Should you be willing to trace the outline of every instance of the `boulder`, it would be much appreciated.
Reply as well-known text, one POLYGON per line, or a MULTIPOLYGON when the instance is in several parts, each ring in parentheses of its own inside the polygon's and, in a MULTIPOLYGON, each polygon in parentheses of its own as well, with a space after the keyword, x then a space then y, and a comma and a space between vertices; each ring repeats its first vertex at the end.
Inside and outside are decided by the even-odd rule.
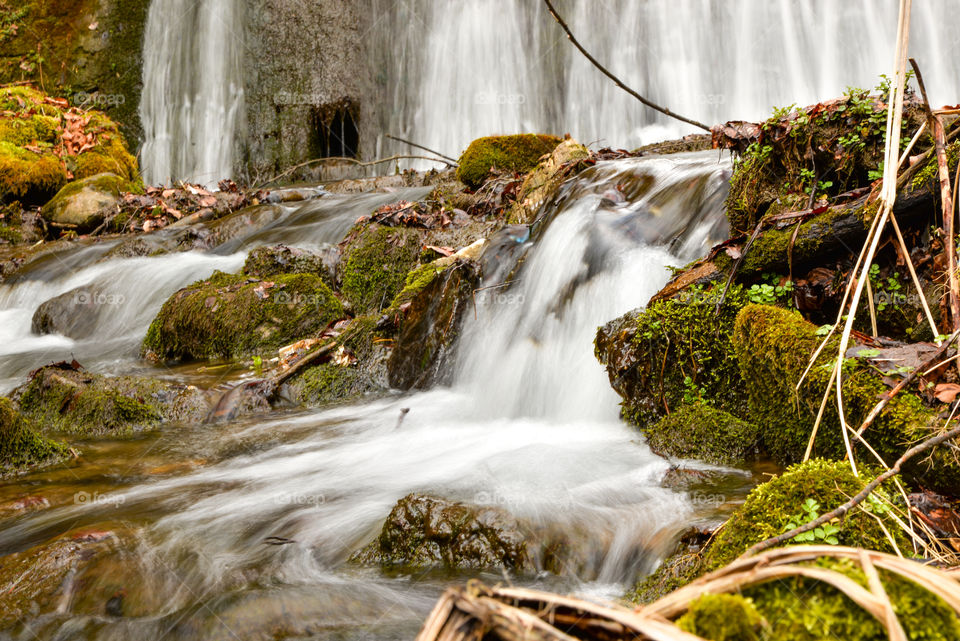
POLYGON ((33 372, 25 383, 13 391, 12 396, 22 414, 50 432, 75 434, 82 437, 101 435, 115 436, 128 434, 138 429, 150 428, 165 422, 192 423, 202 421, 209 411, 209 400, 204 392, 193 386, 168 382, 157 378, 128 376, 110 377, 91 373, 75 362, 69 363, 63 362, 45 366, 33 372))
POLYGON ((531 134, 510 135, 485 137, 474 140, 461 155, 457 172, 457 178, 470 188, 475 189, 481 186, 490 173, 491 169, 517 173, 524 173, 534 168, 542 156, 551 153, 563 140, 555 136, 531 134))
POLYGON ((44 206, 41 212, 44 219, 55 226, 71 229, 81 232, 88 232, 99 226, 109 214, 115 212, 120 201, 120 192, 130 189, 127 181, 112 173, 104 173, 68 183, 44 206))
POLYGON ((401 499, 390 513, 377 539, 351 558, 359 563, 418 568, 433 567, 468 569, 507 568, 517 570, 530 569, 532 565, 520 524, 513 516, 500 508, 472 506, 427 495, 413 493, 401 499))
POLYGON ((184 360, 266 354, 294 341, 319 332, 346 314, 343 305, 330 288, 318 276, 311 274, 279 274, 266 279, 216 272, 210 278, 181 289, 167 300, 150 326, 142 346, 143 355, 162 360, 184 360))
POLYGON ((697 459, 716 464, 740 464, 757 457, 760 435, 759 427, 702 402, 684 403, 654 425, 640 427, 647 436, 648 444, 655 453, 662 456, 697 459))
POLYGON ((95 328, 103 306, 100 299, 101 294, 93 285, 86 285, 74 289, 43 302, 34 313, 32 320, 32 331, 37 334, 60 334, 75 339, 81 339, 90 336, 95 328))
POLYGON ((68 455, 68 449, 65 445, 45 438, 39 435, 31 422, 18 412, 9 398, 0 397, 0 477, 23 471, 31 467, 52 463, 65 459, 68 455))

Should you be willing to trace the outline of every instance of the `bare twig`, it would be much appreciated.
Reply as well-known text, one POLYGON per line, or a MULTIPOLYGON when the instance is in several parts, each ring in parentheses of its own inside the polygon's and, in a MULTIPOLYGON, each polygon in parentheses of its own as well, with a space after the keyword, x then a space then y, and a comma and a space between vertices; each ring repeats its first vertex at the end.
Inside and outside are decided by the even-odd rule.
POLYGON ((401 154, 365 162, 349 157, 328 157, 311 159, 293 166, 273 177, 257 185, 253 190, 257 190, 290 174, 296 170, 312 164, 328 162, 347 162, 362 167, 372 166, 402 159, 418 159, 427 160, 444 164, 451 167, 456 166, 446 160, 431 157, 416 155, 403 155, 401 154))
POLYGON ((434 150, 411 141, 389 134, 385 134, 385 137, 396 141, 401 142, 430 153, 440 157, 453 163, 458 164, 456 159, 449 157, 434 150))
POLYGON ((565 32, 568 38, 581 53, 599 70, 612 80, 619 87, 638 100, 643 104, 670 117, 692 125, 709 132, 711 128, 698 121, 680 115, 645 98, 625 84, 617 77, 596 60, 579 42, 574 36, 569 27, 554 7, 551 0, 543 0, 551 14, 565 32))

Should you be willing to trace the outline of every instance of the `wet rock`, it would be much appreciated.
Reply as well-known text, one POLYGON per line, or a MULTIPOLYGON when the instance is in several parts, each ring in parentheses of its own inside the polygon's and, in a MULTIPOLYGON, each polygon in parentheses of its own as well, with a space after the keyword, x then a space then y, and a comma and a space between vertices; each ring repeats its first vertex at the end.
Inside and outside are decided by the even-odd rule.
POLYGON ((531 565, 523 533, 517 520, 507 512, 499 508, 472 506, 422 494, 410 494, 399 501, 389 515, 378 538, 351 559, 363 563, 391 566, 465 568, 475 569, 506 568, 518 570, 529 569, 531 565))
POLYGON ((572 139, 568 139, 557 145, 548 158, 541 161, 526 177, 518 193, 516 202, 509 215, 509 223, 514 224, 529 224, 533 222, 541 205, 554 194, 562 182, 570 176, 574 168, 572 163, 591 157, 586 147, 572 139))
POLYGON ((148 256, 157 256, 172 253, 209 249, 214 246, 214 234, 205 227, 198 225, 183 227, 176 227, 172 226, 146 234, 139 234, 123 237, 118 244, 105 254, 99 261, 105 261, 117 258, 128 258, 148 256))
POLYGON ((86 285, 71 290, 42 303, 35 312, 32 319, 32 331, 37 334, 60 334, 77 340, 90 336, 96 326, 101 312, 104 308, 100 297, 106 300, 107 295, 102 293, 93 285, 86 285))
POLYGON ((557 137, 548 135, 521 134, 513 135, 484 137, 474 140, 461 155, 456 177, 468 187, 475 189, 482 185, 492 169, 503 171, 524 173, 534 168, 541 157, 552 152, 562 140, 557 137))
POLYGON ((693 527, 682 533, 673 551, 664 559, 653 573, 639 580, 624 597, 628 600, 641 605, 653 602, 692 581, 703 574, 705 570, 702 555, 702 550, 713 534, 693 527))
POLYGON ((62 444, 43 437, 38 434, 32 422, 18 412, 9 399, 0 396, 0 476, 5 476, 23 471, 31 467, 58 462, 68 457, 68 448, 62 444))
POLYGON ((80 180, 73 181, 64 186, 41 210, 43 218, 52 225, 75 230, 81 233, 91 231, 100 225, 108 215, 115 212, 120 202, 120 192, 129 189, 129 182, 112 173, 102 173, 80 180))
POLYGON ((12 397, 23 414, 50 432, 76 434, 82 436, 127 434, 137 429, 149 428, 165 422, 180 422, 189 423, 202 421, 210 410, 207 394, 196 387, 173 383, 154 378, 129 376, 111 377, 94 374, 84 369, 77 363, 62 362, 46 366, 32 372, 26 383, 14 390, 12 397))
POLYGON ((688 403, 682 405, 654 425, 641 428, 648 438, 648 444, 655 453, 662 456, 697 459, 716 464, 731 464, 742 463, 757 456, 761 429, 754 425, 704 403, 688 403))
POLYGON ((622 398, 622 416, 637 425, 646 426, 682 405, 685 399, 696 398, 709 401, 716 407, 738 417, 746 416, 746 393, 731 339, 736 315, 747 302, 747 296, 739 286, 730 287, 718 314, 715 309, 721 288, 692 290, 675 299, 658 300, 643 310, 635 310, 599 328, 595 342, 595 355, 605 365, 612 386, 622 398))
POLYGON ((289 274, 298 273, 313 274, 319 277, 330 286, 335 286, 335 270, 339 255, 335 247, 330 247, 318 252, 313 252, 280 244, 280 245, 259 247, 250 252, 245 262, 243 270, 246 274, 259 278, 267 278, 280 274, 289 274))
POLYGON ((407 279, 407 285, 398 296, 394 307, 402 317, 397 343, 387 364, 390 384, 396 389, 426 388, 442 379, 444 373, 452 370, 449 362, 450 350, 458 334, 463 315, 472 306, 474 290, 479 286, 480 272, 477 264, 467 259, 459 258, 452 262, 441 259, 411 272, 407 279))
POLYGON ((345 315, 344 307, 327 285, 314 274, 281 274, 265 279, 216 272, 211 278, 193 284, 180 290, 167 300, 150 326, 142 346, 143 354, 162 360, 178 360, 229 357, 267 353, 301 338, 318 332, 345 315))

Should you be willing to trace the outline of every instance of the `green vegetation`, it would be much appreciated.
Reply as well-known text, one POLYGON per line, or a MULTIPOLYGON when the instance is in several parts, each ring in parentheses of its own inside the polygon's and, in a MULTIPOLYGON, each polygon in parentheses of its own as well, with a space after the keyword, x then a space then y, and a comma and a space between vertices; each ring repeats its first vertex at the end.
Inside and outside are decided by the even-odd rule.
POLYGON ((340 268, 341 290, 359 313, 376 312, 386 308, 405 285, 408 272, 416 265, 420 254, 421 237, 414 229, 386 227, 374 224, 355 229, 348 237, 341 257, 340 268))
POLYGON ((673 457, 694 458, 717 464, 736 464, 752 457, 757 449, 759 438, 759 428, 710 405, 699 403, 683 403, 669 415, 650 427, 641 426, 641 430, 647 435, 650 447, 657 454, 673 457))
POLYGON ((522 173, 528 172, 535 167, 542 156, 551 152, 563 140, 555 136, 530 134, 493 136, 476 139, 467 148, 460 157, 457 178, 470 188, 475 189, 481 186, 493 168, 503 171, 522 173))
POLYGON ((63 444, 44 438, 37 433, 30 421, 18 412, 8 398, 0 397, 0 476, 20 472, 32 466, 51 463, 64 459, 68 454, 68 448, 63 444))

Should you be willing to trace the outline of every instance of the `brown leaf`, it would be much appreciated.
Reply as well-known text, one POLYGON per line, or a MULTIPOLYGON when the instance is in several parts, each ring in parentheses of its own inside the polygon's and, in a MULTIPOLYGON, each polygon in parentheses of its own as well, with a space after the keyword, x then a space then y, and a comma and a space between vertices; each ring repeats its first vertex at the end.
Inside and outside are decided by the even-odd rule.
POLYGON ((425 248, 437 252, 443 256, 448 257, 454 254, 456 252, 452 248, 443 246, 426 245, 425 248))
POLYGON ((737 246, 727 246, 724 250, 727 255, 731 258, 735 260, 741 258, 742 254, 741 249, 737 246))
POLYGON ((950 403, 954 401, 960 393, 960 384, 952 383, 942 383, 935 386, 934 393, 935 397, 942 402, 946 403, 950 403))

